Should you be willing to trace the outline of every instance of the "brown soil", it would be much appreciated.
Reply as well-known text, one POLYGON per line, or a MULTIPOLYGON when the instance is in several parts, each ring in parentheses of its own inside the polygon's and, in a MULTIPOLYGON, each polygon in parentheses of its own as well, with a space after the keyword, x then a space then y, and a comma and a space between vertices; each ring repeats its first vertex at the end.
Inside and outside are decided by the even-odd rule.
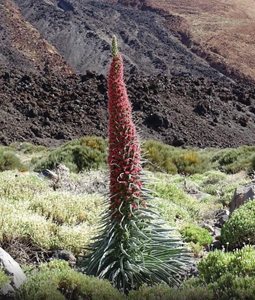
POLYGON ((177 30, 181 36, 189 36, 189 42, 187 45, 196 53, 207 60, 212 66, 222 70, 225 74, 232 75, 236 73, 239 75, 243 74, 255 81, 255 2, 252 0, 201 0, 197 1, 191 0, 148 0, 142 1, 137 0, 137 2, 145 2, 144 6, 151 8, 158 9, 172 16, 178 17, 182 19, 182 24, 177 24, 170 23, 169 30, 177 30))

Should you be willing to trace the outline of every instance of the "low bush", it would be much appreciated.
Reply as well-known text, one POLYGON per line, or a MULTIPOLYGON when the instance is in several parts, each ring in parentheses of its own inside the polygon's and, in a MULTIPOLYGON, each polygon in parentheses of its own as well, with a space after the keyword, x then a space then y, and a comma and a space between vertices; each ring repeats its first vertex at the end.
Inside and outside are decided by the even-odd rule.
POLYGON ((182 289, 178 289, 170 288, 169 286, 161 284, 162 285, 157 285, 150 287, 146 286, 142 286, 138 291, 131 291, 129 294, 128 299, 131 300, 156 300, 154 299, 161 300, 195 300, 208 299, 206 300, 214 299, 213 296, 213 292, 203 287, 187 287, 182 289))
POLYGON ((175 148, 156 141, 151 140, 147 140, 142 146, 143 152, 146 159, 147 160, 145 165, 147 169, 154 171, 157 170, 157 171, 166 172, 170 174, 176 174, 178 171, 173 161, 173 155, 178 150, 175 148))
POLYGON ((188 175, 196 173, 200 173, 210 169, 209 159, 205 155, 201 155, 201 151, 197 150, 189 150, 170 146, 153 140, 148 140, 143 145, 143 149, 146 160, 147 158, 146 167, 150 170, 156 170, 166 172, 170 174, 176 174, 176 173, 188 175))
POLYGON ((21 152, 25 154, 30 154, 39 152, 47 150, 48 149, 44 146, 40 145, 35 145, 31 143, 27 142, 21 142, 23 143, 18 142, 10 144, 10 147, 15 150, 21 152))
POLYGON ((192 174, 199 173, 203 173, 207 170, 209 162, 204 159, 200 154, 199 151, 188 151, 187 149, 184 153, 179 155, 174 158, 173 157, 174 164, 175 164, 179 174, 189 175, 192 174))
POLYGON ((200 226, 193 224, 189 224, 191 225, 187 225, 183 228, 180 230, 182 236, 186 242, 192 242, 198 244, 202 246, 206 246, 210 245, 213 241, 213 239, 208 230, 204 228, 198 227, 200 226))
POLYGON ((255 244, 255 201, 250 201, 240 207, 235 211, 232 214, 228 221, 224 225, 221 231, 221 240, 223 244, 228 244, 230 248, 233 248, 242 246, 245 244, 255 244))
POLYGON ((254 156, 255 151, 255 147, 249 146, 241 146, 243 147, 236 148, 232 148, 228 149, 220 150, 213 155, 211 159, 214 164, 222 171, 226 173, 231 173, 233 174, 238 172, 242 170, 249 170, 251 167, 252 163, 252 159, 254 156))
POLYGON ((153 202, 157 207, 159 211, 165 220, 171 225, 176 225, 176 223, 184 221, 188 222, 197 217, 197 214, 199 214, 199 205, 196 199, 193 198, 188 195, 180 188, 176 184, 170 183, 166 180, 162 178, 162 180, 153 184, 149 185, 149 188, 154 191, 155 199, 154 197, 153 202), (159 200, 156 196, 161 198, 163 200, 157 201, 159 200))
POLYGON ((105 166, 106 162, 106 145, 103 139, 93 137, 95 138, 84 138, 76 141, 70 142, 56 149, 51 151, 46 157, 44 156, 41 158, 33 160, 32 162, 35 166, 35 171, 40 171, 44 169, 51 169, 55 168, 58 164, 62 163, 66 165, 71 171, 76 172, 80 172, 85 170, 96 169, 105 166))
POLYGON ((214 283, 210 284, 208 288, 214 292, 215 298, 215 299, 226 300, 232 299, 249 300, 255 300, 255 277, 244 276, 242 277, 227 273, 222 276, 214 283))
POLYGON ((11 170, 18 169, 16 170, 24 171, 28 169, 22 164, 20 159, 12 152, 3 150, 4 149, 0 149, 0 171, 11 170))
POLYGON ((169 146, 157 141, 149 140, 144 143, 143 148, 147 161, 146 166, 149 170, 166 172, 171 174, 175 174, 177 173, 187 175, 199 173, 203 173, 210 170, 220 170, 225 173, 229 173, 233 174, 242 170, 247 171, 255 170, 255 146, 244 146, 237 148, 233 148, 220 150, 212 149, 185 149, 178 147, 169 146))
POLYGON ((98 216, 99 212, 102 208, 103 199, 96 194, 88 195, 78 194, 80 195, 74 195, 67 193, 59 192, 57 191, 53 193, 44 193, 33 198, 29 203, 28 208, 34 212, 59 225, 65 224, 68 225, 77 225, 85 222, 89 224, 95 224, 98 220, 98 216), (61 200, 61 206, 59 204, 61 200))
POLYGON ((209 253, 207 257, 201 260, 198 265, 199 274, 201 279, 206 283, 210 283, 217 282, 219 278, 226 274, 230 274, 234 276, 246 276, 255 277, 255 249, 250 246, 246 246, 240 250, 236 250, 233 252, 225 252, 217 250, 209 253))
POLYGON ((201 279, 207 283, 211 283, 217 281, 221 276, 227 272, 228 272, 229 264, 232 258, 233 258, 233 254, 231 253, 226 253, 222 251, 218 250, 209 253, 207 257, 201 260, 198 265, 199 275, 201 279))
POLYGON ((97 229, 98 218, 103 208, 103 200, 102 196, 95 194, 86 195, 63 191, 53 191, 46 180, 34 174, 28 174, 16 176, 16 172, 10 171, 0 172, 0 192, 1 196, 0 207, 0 243, 16 239, 22 243, 29 244, 33 247, 38 248, 38 246, 45 250, 56 249, 64 249, 69 250, 78 255, 84 252, 87 245, 97 229))
POLYGON ((19 292, 18 291, 17 299, 21 300, 44 299, 50 300, 79 299, 102 300, 112 300, 114 299, 119 300, 124 299, 124 296, 111 286, 110 282, 93 277, 86 276, 70 268, 67 262, 61 261, 51 261, 50 263, 42 264, 36 272, 32 273, 30 270, 30 275, 24 285, 22 285, 19 292))

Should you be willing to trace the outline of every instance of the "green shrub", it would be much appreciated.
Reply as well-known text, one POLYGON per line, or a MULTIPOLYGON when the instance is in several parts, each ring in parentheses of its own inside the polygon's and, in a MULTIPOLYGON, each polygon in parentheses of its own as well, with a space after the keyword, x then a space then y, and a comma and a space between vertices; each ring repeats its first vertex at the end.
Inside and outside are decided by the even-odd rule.
POLYGON ((1 268, 0 266, 0 289, 6 284, 11 280, 9 278, 1 268))
POLYGON ((209 253, 207 257, 201 260, 198 265, 199 275, 201 279, 208 283, 214 282, 218 280, 222 275, 228 272, 229 264, 234 255, 233 253, 226 253, 222 251, 218 250, 209 253))
POLYGON ((166 285, 160 284, 161 285, 157 285, 150 287, 146 286, 142 286, 138 291, 131 291, 128 296, 128 300, 153 300, 157 299, 158 300, 195 300, 208 299, 206 300, 214 299, 212 291, 209 290, 203 287, 187 287, 182 289, 178 289, 170 288, 170 287, 166 285))
POLYGON ((124 297, 115 289, 111 286, 110 282, 93 277, 87 276, 73 270, 69 267, 67 262, 61 261, 51 261, 50 263, 42 264, 37 272, 30 274, 27 281, 21 287, 17 297, 19 300, 50 299, 54 300, 75 299, 105 300, 124 299, 124 297))
POLYGON ((70 142, 70 144, 74 144, 76 143, 82 146, 85 146, 95 150, 97 150, 103 153, 105 153, 107 149, 107 144, 106 140, 101 137, 93 136, 85 136, 87 137, 83 137, 78 140, 70 142))
POLYGON ((228 243, 230 248, 233 248, 242 246, 246 243, 251 244, 255 244, 255 201, 250 201, 240 207, 235 211, 232 214, 228 221, 224 225, 221 232, 221 239, 224 244, 228 243))
POLYGON ((255 277, 255 249, 251 246, 247 246, 239 250, 234 250, 234 255, 231 259, 230 263, 229 264, 229 272, 234 275, 241 276, 250 276, 255 277))
POLYGON ((96 194, 88 195, 81 194, 75 195, 70 194, 57 191, 53 193, 43 193, 40 195, 36 195, 30 202, 28 206, 29 210, 31 210, 36 213, 43 216, 48 220, 52 221, 59 225, 67 224, 65 225, 78 225, 84 222, 93 225, 98 221, 98 217, 100 209, 102 210, 103 199, 96 194))
POLYGON ((178 171, 173 161, 173 156, 175 151, 178 151, 177 148, 172 147, 156 141, 151 140, 147 140, 143 145, 143 149, 144 155, 147 159, 146 166, 149 170, 156 171, 154 170, 166 172, 170 174, 176 174, 178 171))
POLYGON ((151 140, 144 142, 143 149, 144 153, 147 160, 146 167, 150 170, 156 170, 166 172, 170 174, 176 174, 176 173, 189 175, 187 174, 201 173, 210 168, 208 157, 204 155, 201 155, 201 151, 197 150, 190 150, 169 146, 159 142, 151 140))
POLYGON ((220 277, 215 283, 211 284, 210 284, 208 288, 213 291, 216 299, 225 300, 233 299, 248 300, 255 300, 255 277, 251 277, 247 276, 241 277, 228 273, 220 277))
POLYGON ((211 159, 213 163, 215 163, 218 168, 224 172, 229 173, 236 173, 242 170, 248 170, 251 166, 255 151, 255 147, 253 146, 244 146, 237 148, 233 148, 221 150, 217 152, 213 155, 211 159))
POLYGON ((186 242, 190 242, 197 243, 202 246, 206 246, 211 244, 213 240, 212 236, 210 234, 207 229, 199 227, 199 226, 192 224, 190 224, 181 229, 181 231, 180 231, 182 236, 186 242))
POLYGON ((252 246, 247 246, 239 250, 232 252, 225 252, 217 250, 208 254, 208 256, 199 262, 198 267, 200 278, 206 283, 212 283, 218 281, 220 277, 226 274, 230 274, 234 276, 248 276, 255 277, 255 250, 252 246))
POLYGON ((103 149, 103 147, 99 142, 98 144, 93 140, 93 148, 85 145, 87 143, 92 145, 92 141, 89 143, 90 140, 86 140, 86 143, 79 142, 74 143, 68 143, 50 152, 47 157, 43 157, 35 162, 35 171, 40 171, 47 168, 52 169, 56 167, 60 163, 62 163, 69 167, 71 171, 76 172, 80 172, 85 170, 96 169, 105 166, 106 160, 106 149, 103 149))
MULTIPOLYGON (((0 206, 0 243, 15 240, 26 244, 30 244, 32 249, 39 247, 45 250, 54 249, 64 249, 69 250, 78 255, 86 251, 86 247, 98 229, 97 223, 104 206, 103 202, 103 197, 98 194, 86 194, 63 191, 53 191, 48 182, 34 173, 17 175, 17 172, 11 171, 0 172, 0 193, 1 197, 0 206)), ((83 174, 80 178, 84 176, 90 176, 83 174)), ((75 174, 76 178, 79 175, 75 174)))
POLYGON ((253 172, 255 171, 255 154, 252 158, 251 164, 251 168, 250 171, 253 172))
POLYGON ((9 151, 4 151, 2 148, 0 151, 0 171, 11 170, 15 169, 23 171, 24 170, 26 170, 26 167, 22 164, 20 160, 14 153, 9 151))
POLYGON ((198 173, 202 173, 206 171, 208 167, 208 162, 205 161, 199 153, 198 151, 185 151, 184 153, 180 155, 173 158, 174 163, 176 166, 179 174, 189 175, 192 174, 198 173))
POLYGON ((47 150, 48 149, 44 146, 40 145, 35 145, 31 143, 27 142, 21 142, 23 143, 17 142, 11 144, 11 148, 17 151, 21 152, 25 154, 30 154, 47 150))
POLYGON ((208 205, 203 203, 201 204, 194 198, 184 192, 183 189, 176 184, 172 182, 170 182, 168 178, 160 178, 160 180, 154 182, 154 184, 149 185, 149 188, 155 192, 154 196, 162 198, 159 202, 157 197, 153 201, 154 204, 157 205, 159 211, 168 222, 173 225, 177 223, 182 221, 191 222, 195 220, 199 220, 200 216, 203 212, 203 205, 205 205, 208 209, 208 205))

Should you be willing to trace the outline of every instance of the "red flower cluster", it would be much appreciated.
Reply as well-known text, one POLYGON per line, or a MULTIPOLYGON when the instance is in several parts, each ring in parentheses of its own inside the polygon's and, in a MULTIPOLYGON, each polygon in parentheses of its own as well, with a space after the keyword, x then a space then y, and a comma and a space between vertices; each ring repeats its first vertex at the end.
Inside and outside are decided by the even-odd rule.
POLYGON ((142 169, 141 164, 141 150, 135 126, 132 120, 132 109, 128 97, 126 88, 123 77, 123 61, 121 56, 119 53, 115 53, 111 65, 108 80, 108 94, 109 100, 108 104, 109 120, 109 153, 108 162, 110 170, 110 186, 111 206, 112 210, 131 207, 132 209, 136 209, 140 205, 144 205, 141 195, 142 195, 141 188, 142 188, 141 173, 142 169))

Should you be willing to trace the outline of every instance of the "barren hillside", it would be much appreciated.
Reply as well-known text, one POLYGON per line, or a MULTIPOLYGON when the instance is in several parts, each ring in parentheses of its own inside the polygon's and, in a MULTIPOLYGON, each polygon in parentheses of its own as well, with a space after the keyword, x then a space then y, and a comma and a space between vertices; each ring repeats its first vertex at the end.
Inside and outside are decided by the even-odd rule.
POLYGON ((72 1, 56 0, 43 1, 35 0, 15 0, 27 20, 40 31, 43 37, 53 44, 69 63, 78 72, 83 73, 88 70, 103 74, 107 74, 107 67, 110 57, 110 45, 113 32, 117 36, 125 58, 126 69, 131 72, 138 70, 148 75, 157 74, 183 74, 195 76, 202 76, 216 78, 220 78, 220 74, 209 66, 207 62, 195 55, 186 47, 164 26, 165 18, 152 11, 141 11, 121 5, 105 3, 108 1, 70 0, 72 1))
POLYGON ((213 65, 217 65, 226 64, 230 74, 233 67, 232 72, 239 71, 255 80, 255 0, 199 0, 195 1, 191 0, 145 0, 146 5, 150 7, 162 9, 166 12, 182 17, 184 20, 178 30, 187 32, 187 28, 191 34, 191 38, 193 45, 189 45, 202 56, 207 58, 213 65), (198 49, 197 44, 203 47, 198 49))
POLYGON ((0 143, 7 144, 16 141, 28 141, 49 145, 60 143, 67 140, 93 134, 105 136, 107 131, 107 104, 106 75, 110 60, 110 41, 113 34, 117 34, 125 60, 126 79, 130 97, 134 108, 134 116, 142 138, 156 138, 170 144, 181 146, 217 146, 226 147, 247 144, 254 144, 255 136, 255 86, 239 82, 237 77, 235 82, 210 66, 207 62, 190 51, 178 38, 178 27, 188 29, 187 20, 147 7, 141 2, 129 1, 128 6, 125 0, 120 3, 100 1, 76 0, 43 1, 35 0, 16 0, 16 5, 10 0, 4 0, 1 4, 1 35, 0 44, 1 52, 0 61, 1 65, 0 74, 0 143), (81 75, 74 74, 64 59, 81 75), (169 30, 171 19, 174 26, 169 30))
POLYGON ((15 5, 10 0, 3 0, 0 4, 0 17, 1 21, 0 40, 0 69, 7 68, 5 69, 16 68, 31 72, 50 71, 56 72, 60 75, 68 74, 72 73, 72 69, 66 63, 55 48, 44 39, 42 37, 40 33, 28 22, 26 22, 15 5))

